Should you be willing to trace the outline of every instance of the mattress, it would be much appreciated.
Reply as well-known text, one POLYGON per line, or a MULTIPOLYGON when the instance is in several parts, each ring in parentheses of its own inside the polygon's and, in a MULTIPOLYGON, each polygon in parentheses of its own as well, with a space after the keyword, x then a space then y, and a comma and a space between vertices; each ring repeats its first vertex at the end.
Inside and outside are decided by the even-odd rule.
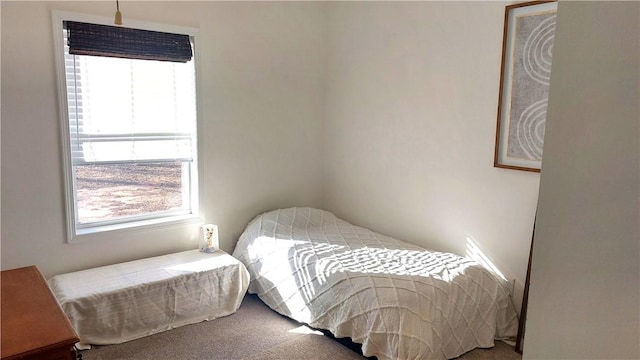
POLYGON ((120 343, 181 326, 232 314, 238 309, 246 292, 249 281, 248 272, 242 263, 220 250, 213 253, 203 253, 196 250, 182 252, 53 276, 47 283, 78 334, 81 348, 91 344, 103 345, 120 343))
POLYGON ((478 347, 492 348, 495 339, 516 336, 518 320, 504 280, 471 259, 448 253, 431 251, 351 224, 324 210, 309 208, 289 208, 267 212, 252 220, 241 235, 233 255, 245 264, 251 276, 248 292, 258 295, 269 307, 284 315, 315 328, 328 330, 337 337, 347 337, 361 345, 364 356, 375 356, 379 359, 450 359, 478 347))

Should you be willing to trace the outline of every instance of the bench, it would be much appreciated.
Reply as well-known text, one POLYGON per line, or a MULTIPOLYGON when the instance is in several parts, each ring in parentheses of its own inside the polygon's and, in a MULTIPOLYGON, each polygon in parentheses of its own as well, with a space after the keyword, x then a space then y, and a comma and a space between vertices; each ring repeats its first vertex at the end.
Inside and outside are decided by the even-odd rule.
POLYGON ((90 344, 103 345, 121 343, 178 327, 232 314, 239 308, 249 283, 249 275, 244 265, 230 255, 220 250, 213 253, 201 253, 197 249, 183 252, 101 267, 55 276, 48 280, 48 284, 81 340, 78 347, 88 348, 90 344))

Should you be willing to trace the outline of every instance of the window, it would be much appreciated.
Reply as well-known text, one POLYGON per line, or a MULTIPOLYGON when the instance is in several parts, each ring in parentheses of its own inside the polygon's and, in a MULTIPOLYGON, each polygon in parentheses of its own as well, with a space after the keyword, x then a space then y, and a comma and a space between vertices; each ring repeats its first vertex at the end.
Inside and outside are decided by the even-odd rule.
MULTIPOLYGON (((58 16, 60 42, 64 65, 59 66, 62 73, 63 135, 65 142, 68 229, 72 240, 85 234, 198 218, 198 170, 196 92, 194 59, 184 59, 178 62, 133 55, 118 50, 95 57, 95 48, 87 51, 75 49, 75 45, 83 41, 74 26, 83 25, 98 27, 98 33, 102 34, 104 29, 118 32, 122 28, 69 21, 62 16, 58 16)), ((89 38, 88 45, 99 44, 103 39, 89 38)), ((190 53, 193 40, 192 36, 186 38, 190 53)), ((144 30, 148 35, 156 32, 144 30)))

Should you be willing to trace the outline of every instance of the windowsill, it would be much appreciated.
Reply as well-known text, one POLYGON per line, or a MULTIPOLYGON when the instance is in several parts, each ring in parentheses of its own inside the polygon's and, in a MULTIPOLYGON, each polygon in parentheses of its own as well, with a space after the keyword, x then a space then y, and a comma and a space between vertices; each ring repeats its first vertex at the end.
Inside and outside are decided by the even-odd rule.
POLYGON ((204 220, 198 216, 189 214, 145 220, 131 222, 119 224, 105 225, 75 230, 75 235, 68 240, 69 243, 79 243, 109 234, 120 234, 125 232, 132 233, 142 232, 166 228, 182 226, 197 225, 203 224, 204 220))

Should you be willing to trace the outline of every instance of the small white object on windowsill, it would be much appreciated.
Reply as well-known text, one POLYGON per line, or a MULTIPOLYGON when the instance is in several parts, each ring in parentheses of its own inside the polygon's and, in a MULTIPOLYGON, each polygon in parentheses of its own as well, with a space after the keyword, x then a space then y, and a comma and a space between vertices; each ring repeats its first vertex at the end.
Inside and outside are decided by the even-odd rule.
POLYGON ((215 252, 219 247, 219 234, 217 225, 210 224, 206 224, 201 226, 200 233, 200 242, 199 249, 201 252, 210 253, 215 252))

